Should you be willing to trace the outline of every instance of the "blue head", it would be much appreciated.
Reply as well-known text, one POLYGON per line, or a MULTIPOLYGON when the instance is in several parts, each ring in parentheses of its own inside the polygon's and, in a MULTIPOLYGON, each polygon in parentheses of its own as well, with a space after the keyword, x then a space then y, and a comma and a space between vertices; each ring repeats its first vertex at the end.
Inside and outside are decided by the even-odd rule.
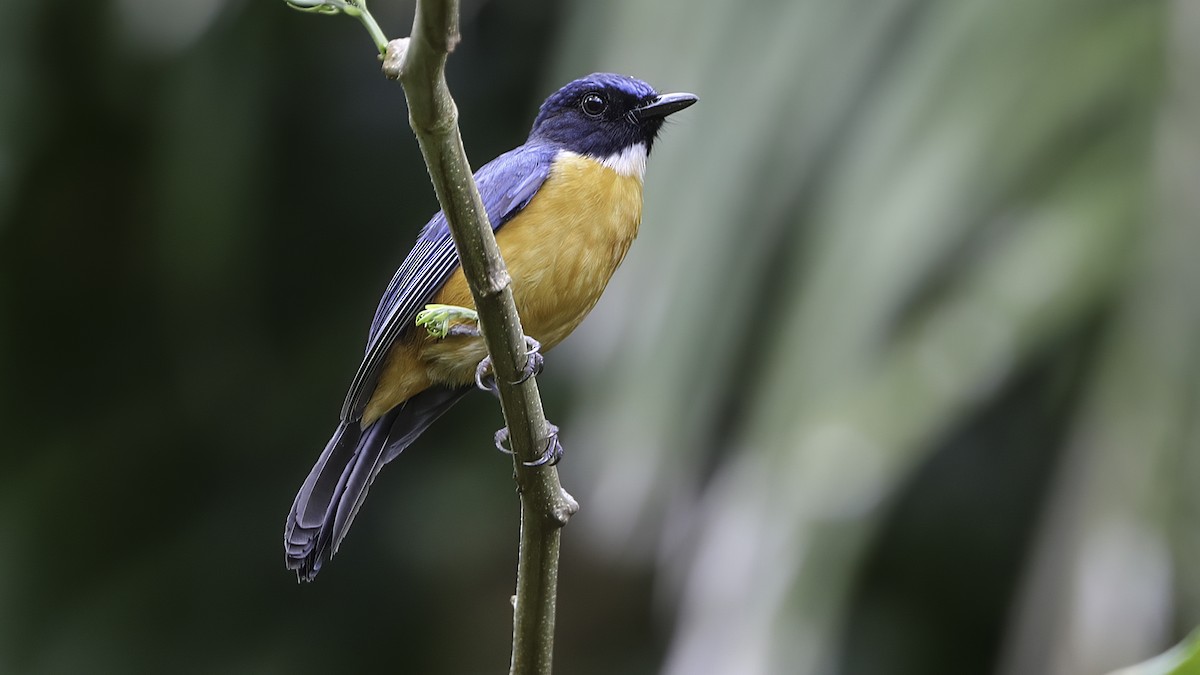
POLYGON ((600 159, 613 156, 639 144, 643 145, 647 153, 667 116, 697 102, 697 96, 683 93, 660 95, 647 83, 631 77, 609 73, 595 73, 569 83, 547 99, 541 107, 530 134, 530 140, 553 143, 573 152, 600 159))

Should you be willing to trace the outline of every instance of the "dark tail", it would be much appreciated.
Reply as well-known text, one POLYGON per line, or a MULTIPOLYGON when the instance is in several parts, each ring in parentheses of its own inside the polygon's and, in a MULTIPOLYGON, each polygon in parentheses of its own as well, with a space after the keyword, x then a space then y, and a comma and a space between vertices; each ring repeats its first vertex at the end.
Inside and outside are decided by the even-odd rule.
POLYGON ((420 393, 385 415, 364 430, 355 422, 341 422, 297 494, 286 524, 284 541, 287 567, 296 571, 299 581, 312 581, 326 561, 334 555, 366 496, 369 486, 384 465, 396 457, 437 419, 469 391, 470 387, 455 389, 433 388, 420 393))

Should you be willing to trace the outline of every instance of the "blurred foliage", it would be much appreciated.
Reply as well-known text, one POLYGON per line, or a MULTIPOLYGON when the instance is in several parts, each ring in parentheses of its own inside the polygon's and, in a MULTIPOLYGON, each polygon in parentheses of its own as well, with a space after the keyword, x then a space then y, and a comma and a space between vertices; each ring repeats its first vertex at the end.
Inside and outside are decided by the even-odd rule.
MULTIPOLYGON (((448 65, 469 155, 477 165, 522 141, 539 100, 566 80, 594 70, 620 70, 702 98, 668 127, 649 165, 644 232, 592 318, 546 361, 547 414, 564 428, 564 482, 584 506, 564 536, 557 664, 568 673, 1098 673, 1148 659, 1200 624, 1199 266, 1200 160, 1200 4, 1120 0, 680 2, 467 2, 461 44, 448 65)), ((470 397, 382 476, 342 553, 314 585, 299 587, 283 569, 280 539, 286 507, 332 428, 378 295, 436 204, 407 125, 401 90, 379 76, 372 46, 355 21, 316 19, 271 2, 114 0, 81 4, 53 0, 0 10, 0 543, 0 673, 500 672, 507 666, 517 517, 508 461, 489 448, 501 415, 487 396, 470 397)), ((392 37, 411 23, 411 4, 374 1, 372 11, 392 37)))
POLYGON ((1195 675, 1200 674, 1200 632, 1194 632, 1185 641, 1162 654, 1142 663, 1112 673, 1109 675, 1195 675))

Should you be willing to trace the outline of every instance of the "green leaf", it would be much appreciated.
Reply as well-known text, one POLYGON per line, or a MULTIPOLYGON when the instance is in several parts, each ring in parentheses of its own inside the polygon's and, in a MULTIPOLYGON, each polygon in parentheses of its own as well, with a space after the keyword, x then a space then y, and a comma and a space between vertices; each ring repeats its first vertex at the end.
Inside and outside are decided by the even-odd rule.
POLYGON ((476 311, 468 308, 458 306, 439 304, 429 304, 416 317, 415 322, 417 326, 425 327, 431 336, 440 339, 446 337, 452 324, 471 323, 478 324, 478 315, 476 311))

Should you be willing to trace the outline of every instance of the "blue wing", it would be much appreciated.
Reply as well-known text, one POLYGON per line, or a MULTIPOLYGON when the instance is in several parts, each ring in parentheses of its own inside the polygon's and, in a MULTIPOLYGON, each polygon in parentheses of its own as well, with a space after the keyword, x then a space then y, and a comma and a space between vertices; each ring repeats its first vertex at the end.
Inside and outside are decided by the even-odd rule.
MULTIPOLYGON (((372 323, 365 355, 355 375, 341 411, 342 421, 358 421, 373 393, 388 352, 397 339, 407 331, 413 329, 416 315, 430 302, 460 264, 445 216, 440 211, 423 229, 417 242, 393 277, 379 304, 372 323)), ((525 145, 501 155, 481 168, 474 176, 491 225, 496 230, 514 216, 529 203, 549 174, 557 148, 541 145, 525 145)))

